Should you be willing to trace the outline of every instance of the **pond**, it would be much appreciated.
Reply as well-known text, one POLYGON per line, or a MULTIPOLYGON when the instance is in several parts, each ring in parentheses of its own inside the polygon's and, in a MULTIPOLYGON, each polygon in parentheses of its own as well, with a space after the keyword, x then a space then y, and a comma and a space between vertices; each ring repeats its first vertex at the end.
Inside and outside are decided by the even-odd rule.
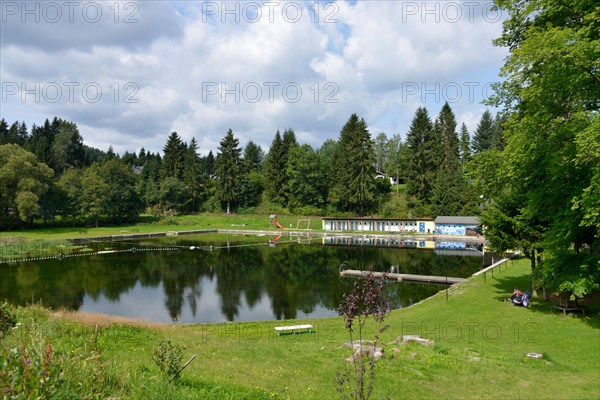
MULTIPOLYGON (((353 284, 351 278, 339 279, 340 264, 355 269, 394 270, 401 273, 463 277, 467 277, 482 267, 482 257, 474 250, 465 249, 460 242, 443 246, 448 249, 418 249, 423 242, 399 241, 370 241, 312 238, 203 234, 135 240, 87 243, 76 256, 31 262, 0 264, 0 298, 19 305, 38 302, 48 307, 99 313, 158 322, 178 322, 182 323, 294 319, 335 316, 343 295, 353 284)), ((436 293, 445 287, 425 284, 389 282, 385 287, 393 308, 406 307, 436 293)))

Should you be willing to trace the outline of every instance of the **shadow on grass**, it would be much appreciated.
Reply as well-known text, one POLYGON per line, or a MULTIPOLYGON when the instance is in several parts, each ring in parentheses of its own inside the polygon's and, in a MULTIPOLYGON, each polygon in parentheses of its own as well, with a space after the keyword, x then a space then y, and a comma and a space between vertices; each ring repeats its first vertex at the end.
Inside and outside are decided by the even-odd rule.
MULTIPOLYGON (((548 301, 544 300, 540 297, 532 297, 530 304, 528 308, 533 312, 554 315, 558 318, 577 318, 581 319, 593 328, 600 329, 600 317, 595 308, 587 309, 585 315, 577 312, 568 312, 565 317, 561 310, 553 309, 556 303, 552 301, 548 301)), ((487 281, 495 288, 496 295, 495 299, 502 302, 508 302, 514 289, 519 288, 523 293, 527 290, 531 291, 531 278, 530 274, 525 274, 518 276, 502 276, 502 274, 496 274, 492 280, 488 275, 487 281)))

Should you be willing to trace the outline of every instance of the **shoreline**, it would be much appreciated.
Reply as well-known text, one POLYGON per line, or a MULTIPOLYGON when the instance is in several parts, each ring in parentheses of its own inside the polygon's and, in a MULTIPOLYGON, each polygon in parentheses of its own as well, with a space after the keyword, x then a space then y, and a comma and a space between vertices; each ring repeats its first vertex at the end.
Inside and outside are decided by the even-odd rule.
POLYGON ((288 230, 275 231, 271 230, 264 230, 222 229, 202 229, 200 230, 172 231, 144 233, 135 233, 123 235, 118 235, 96 236, 81 238, 68 238, 66 240, 74 244, 84 243, 93 240, 114 240, 174 236, 211 233, 226 234, 247 234, 276 236, 281 235, 303 237, 348 237, 379 238, 399 240, 425 240, 438 241, 443 240, 487 244, 484 237, 461 236, 457 235, 425 234, 403 233, 404 232, 392 233, 383 233, 369 232, 362 233, 354 231, 350 232, 334 231, 288 230))

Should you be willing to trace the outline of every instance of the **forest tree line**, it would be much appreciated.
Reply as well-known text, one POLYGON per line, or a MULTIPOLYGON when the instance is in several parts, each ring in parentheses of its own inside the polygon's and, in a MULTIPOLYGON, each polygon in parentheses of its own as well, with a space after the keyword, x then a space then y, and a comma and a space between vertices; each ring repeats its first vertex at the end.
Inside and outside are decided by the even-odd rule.
POLYGON ((424 107, 417 110, 403 142, 399 133, 389 137, 383 132, 372 138, 365 120, 353 114, 342 128, 338 140, 329 139, 316 149, 307 144, 299 144, 292 128, 276 132, 267 153, 251 140, 242 147, 231 128, 222 139, 215 154, 200 155, 196 139, 185 142, 176 131, 168 136, 161 155, 143 149, 118 155, 110 147, 107 152, 86 146, 76 124, 56 117, 28 130, 25 122, 14 122, 10 127, 4 119, 0 120, 0 150, 1 230, 42 222, 58 222, 74 225, 108 223, 115 224, 134 221, 144 210, 153 214, 184 212, 251 212, 259 210, 270 212, 285 211, 305 215, 379 215, 394 217, 475 214, 480 206, 478 194, 465 176, 466 166, 473 155, 503 146, 501 117, 484 111, 472 139, 464 123, 458 132, 456 119, 450 106, 446 103, 433 121, 424 107), (392 186, 389 177, 398 182, 405 182, 409 212, 401 216, 388 202, 392 186))

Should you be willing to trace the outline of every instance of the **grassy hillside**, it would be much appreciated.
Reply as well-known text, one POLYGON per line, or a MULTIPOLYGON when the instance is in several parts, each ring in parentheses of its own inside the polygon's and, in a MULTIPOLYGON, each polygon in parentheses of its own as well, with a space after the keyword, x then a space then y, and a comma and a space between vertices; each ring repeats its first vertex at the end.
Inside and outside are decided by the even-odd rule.
MULTIPOLYGON (((11 330, 1 342, 3 352, 26 345, 32 355, 36 347, 41 355, 50 338, 56 362, 63 369, 63 380, 55 386, 60 398, 88 398, 237 399, 290 398, 322 399, 336 397, 336 373, 346 367, 350 349, 339 347, 349 339, 342 318, 301 321, 314 325, 316 333, 276 336, 272 327, 299 322, 288 321, 194 325, 157 325, 127 322, 102 316, 50 312, 38 306, 18 310, 19 327, 11 330), (165 337, 184 346, 184 361, 194 353, 198 356, 185 370, 179 383, 167 383, 152 359, 153 350, 165 337)), ((376 398, 408 399, 455 398, 506 398, 529 397, 546 399, 600 398, 600 388, 597 381, 600 364, 600 320, 598 316, 564 315, 551 312, 551 304, 535 299, 529 309, 514 307, 504 301, 515 287, 526 288, 529 281, 527 262, 520 259, 492 279, 473 278, 466 283, 450 288, 447 301, 445 291, 412 307, 392 312, 385 322, 390 325, 381 338, 385 351, 384 357, 376 362, 376 398), (389 344, 402 334, 417 334, 436 342, 433 346, 389 344), (531 359, 524 355, 531 352, 543 354, 543 359, 531 359)))

